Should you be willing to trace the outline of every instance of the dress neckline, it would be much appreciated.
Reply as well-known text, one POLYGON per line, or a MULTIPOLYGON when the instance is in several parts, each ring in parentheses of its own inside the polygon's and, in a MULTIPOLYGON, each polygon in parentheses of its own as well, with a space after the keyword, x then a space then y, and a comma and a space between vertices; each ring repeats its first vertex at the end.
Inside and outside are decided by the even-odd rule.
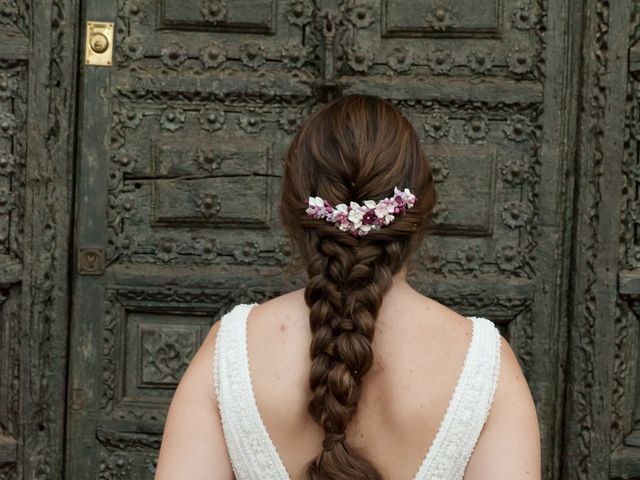
MULTIPOLYGON (((472 323, 472 331, 470 340, 467 347, 462 368, 460 369, 454 389, 448 403, 445 413, 440 422, 437 432, 430 445, 417 471, 411 480, 420 480, 424 479, 432 463, 445 439, 454 414, 454 406, 459 403, 463 390, 463 379, 466 373, 471 367, 472 352, 477 344, 477 330, 480 317, 471 316, 467 317, 472 323)), ((248 379, 248 390, 250 394, 250 406, 254 411, 263 431, 265 446, 271 451, 273 458, 277 459, 280 476, 284 479, 291 480, 291 477, 286 466, 265 425, 256 401, 251 372, 248 351, 247 321, 250 313, 258 303, 242 304, 235 306, 244 308, 241 317, 241 328, 244 348, 243 353, 246 360, 246 374, 244 378, 248 379)))

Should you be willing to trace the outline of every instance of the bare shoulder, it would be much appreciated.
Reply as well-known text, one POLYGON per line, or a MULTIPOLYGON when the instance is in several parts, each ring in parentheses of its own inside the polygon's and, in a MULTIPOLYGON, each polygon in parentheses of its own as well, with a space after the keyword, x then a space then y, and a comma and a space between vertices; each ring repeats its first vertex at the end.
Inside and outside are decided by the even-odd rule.
POLYGON ((195 354, 181 378, 170 405, 165 424, 154 480, 161 480, 177 478, 186 479, 206 478, 228 480, 234 478, 225 442, 215 394, 212 370, 216 339, 220 326, 220 321, 216 321, 210 329, 206 337, 195 354))
POLYGON ((282 315, 295 314, 298 312, 306 313, 308 311, 304 297, 304 287, 296 290, 274 297, 257 305, 255 309, 255 315, 261 317, 271 317, 276 316, 281 317, 282 315))
POLYGON ((308 308, 305 302, 304 295, 304 289, 299 289, 294 291, 277 296, 258 304, 252 309, 248 323, 249 335, 257 336, 261 339, 261 343, 269 342, 270 335, 276 334, 280 339, 280 334, 285 330, 289 333, 295 332, 301 333, 308 328, 308 308))
POLYGON ((541 476, 541 452, 539 423, 536 409, 531 392, 516 355, 507 340, 501 336, 500 355, 501 359, 500 372, 492 405, 490 412, 466 469, 465 479, 470 480, 492 478, 513 478, 539 480, 541 476))

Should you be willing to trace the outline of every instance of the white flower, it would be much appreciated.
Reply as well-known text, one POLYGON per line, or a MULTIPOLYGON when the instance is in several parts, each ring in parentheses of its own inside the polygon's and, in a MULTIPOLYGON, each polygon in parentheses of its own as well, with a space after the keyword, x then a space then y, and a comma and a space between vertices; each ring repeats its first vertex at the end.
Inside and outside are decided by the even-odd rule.
POLYGON ((361 235, 363 235, 367 233, 372 229, 373 225, 362 224, 359 228, 359 232, 357 232, 361 235))
POLYGON ((377 202, 373 200, 365 200, 362 205, 352 201, 348 204, 342 203, 334 207, 325 202, 320 196, 310 196, 308 200, 308 207, 306 211, 309 216, 319 219, 323 218, 328 222, 334 224, 340 231, 348 231, 356 235, 365 235, 372 230, 379 230, 380 224, 387 225, 394 220, 397 208, 400 215, 415 204, 416 198, 407 187, 402 191, 395 186, 393 197, 385 198, 377 202), (381 222, 372 223, 369 218, 367 225, 363 223, 364 216, 369 216, 372 211, 381 222))
POLYGON ((360 206, 356 202, 351 202, 351 209, 348 216, 348 220, 353 223, 355 228, 359 228, 362 223, 362 220, 364 212, 362 211, 360 206))

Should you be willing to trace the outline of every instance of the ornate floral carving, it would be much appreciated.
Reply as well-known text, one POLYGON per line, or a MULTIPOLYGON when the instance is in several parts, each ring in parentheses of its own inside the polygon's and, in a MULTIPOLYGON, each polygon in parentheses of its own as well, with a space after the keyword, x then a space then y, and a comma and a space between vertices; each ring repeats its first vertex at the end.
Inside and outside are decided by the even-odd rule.
POLYGON ((115 480, 131 478, 133 469, 133 459, 125 452, 110 452, 101 447, 100 454, 100 463, 98 475, 98 480, 115 480))
POLYGON ((133 109, 132 105, 127 105, 122 108, 119 113, 119 120, 121 125, 128 128, 135 128, 139 126, 142 121, 143 117, 142 112, 133 109))
POLYGON ((529 166, 526 159, 510 157, 505 160, 500 169, 503 180, 507 183, 513 186, 520 185, 526 182, 529 177, 529 166))
POLYGON ((395 47, 392 51, 387 60, 387 64, 395 71, 399 73, 406 72, 411 68, 412 62, 413 53, 410 49, 403 47, 395 47))
POLYGON ((124 234, 117 237, 116 244, 119 253, 126 259, 130 259, 135 252, 137 247, 137 242, 135 237, 129 234, 124 234))
POLYGON ((118 191, 118 193, 123 191, 124 179, 124 175, 122 171, 118 169, 110 169, 109 172, 108 182, 108 186, 110 193, 113 192, 114 196, 118 191))
POLYGON ((121 218, 131 218, 135 217, 136 213, 136 197, 129 193, 120 193, 115 199, 114 206, 115 210, 121 218))
POLYGON ((18 17, 19 12, 15 1, 11 0, 2 0, 0 3, 0 24, 7 25, 13 25, 17 23, 18 17))
POLYGON ((2 153, 0 156, 0 175, 7 177, 16 171, 17 164, 17 160, 14 154, 7 153, 2 153))
POLYGON ((112 157, 113 162, 122 172, 131 173, 134 169, 136 165, 136 159, 131 153, 124 150, 118 150, 112 157))
POLYGON ((310 0, 291 0, 289 9, 287 14, 287 18, 290 23, 295 25, 302 26, 311 21, 312 16, 313 12, 313 6, 310 0))
POLYGON ((136 60, 140 59, 144 57, 144 53, 143 40, 140 36, 134 35, 125 38, 121 43, 120 47, 124 55, 128 58, 132 60, 136 60))
POLYGON ((494 57, 491 53, 482 51, 477 51, 467 54, 467 62, 469 67, 472 71, 476 73, 485 74, 489 72, 493 65, 494 57))
POLYGON ((229 12, 229 8, 224 0, 202 0, 202 4, 201 13, 203 19, 208 23, 216 24, 217 23, 226 21, 228 17, 229 12))
POLYGON ((449 210, 446 204, 442 201, 436 204, 432 212, 432 218, 435 224, 442 224, 446 222, 449 215, 449 210))
POLYGON ((513 273, 519 270, 523 267, 523 254, 517 246, 509 245, 504 245, 496 254, 496 262, 500 270, 509 273, 513 273))
POLYGON ((184 111, 180 108, 175 108, 167 107, 163 112, 160 118, 160 124, 162 128, 167 130, 174 131, 183 127, 186 115, 184 111))
POLYGON ((536 15, 532 11, 532 6, 528 3, 522 3, 512 14, 512 22, 515 28, 522 30, 527 30, 532 29, 536 22, 536 15))
POLYGON ((279 125, 281 129, 288 133, 292 133, 298 130, 301 123, 303 117, 299 111, 289 110, 285 110, 279 119, 279 125))
POLYGON ((514 73, 519 74, 525 74, 531 72, 535 58, 535 53, 529 47, 517 46, 510 53, 508 57, 509 70, 514 73))
POLYGON ((165 237, 161 238, 156 247, 156 257, 166 262, 167 262, 178 257, 176 240, 171 237, 165 237))
POLYGON ((130 21, 138 23, 142 21, 146 16, 144 11, 142 7, 142 0, 125 0, 123 4, 123 8, 124 14, 130 21))
POLYGON ((508 201, 501 209, 501 216, 505 224, 511 228, 516 228, 523 227, 528 224, 532 215, 532 211, 529 205, 519 201, 508 201))
POLYGON ((291 68, 298 68, 302 67, 307 60, 311 50, 307 47, 294 42, 289 43, 284 45, 282 49, 282 57, 284 61, 285 65, 291 68))
POLYGON ((293 249, 290 241, 285 239, 278 241, 275 248, 274 253, 274 257, 280 264, 284 265, 290 263, 293 252, 293 249))
POLYGON ((444 158, 441 156, 435 155, 437 156, 429 156, 429 163, 431 168, 433 179, 436 183, 440 183, 444 181, 449 174, 449 170, 446 168, 444 158))
POLYGON ((17 90, 17 81, 14 73, 7 72, 2 72, 0 75, 0 99, 5 100, 13 97, 17 90))
POLYGON ((528 140, 532 131, 532 126, 528 119, 522 115, 516 114, 508 119, 503 129, 506 136, 511 140, 518 142, 522 142, 528 140))
POLYGON ((17 123, 16 118, 13 114, 6 112, 2 112, 0 115, 0 136, 9 137, 16 133, 17 123))
POLYGON ((198 210, 203 216, 208 218, 212 217, 217 216, 221 209, 221 204, 217 194, 210 193, 202 193, 197 197, 195 198, 195 202, 198 208, 198 210))
POLYGON ((260 131, 264 126, 260 114, 256 112, 249 111, 239 117, 239 124, 242 129, 249 133, 256 133, 260 131))
POLYGON ((373 60, 373 52, 369 47, 361 44, 354 44, 348 51, 348 63, 351 68, 357 72, 366 72, 372 64, 373 60))
POLYGON ((470 118, 465 122, 463 127, 465 136, 475 142, 483 141, 486 137, 488 132, 488 124, 487 120, 485 116, 481 114, 476 114, 470 118))
POLYGON ((432 71, 436 73, 443 74, 448 73, 451 69, 453 65, 452 58, 450 52, 440 49, 435 49, 429 56, 428 60, 428 64, 432 71))
POLYGON ((443 6, 438 6, 433 10, 428 13, 425 18, 425 24, 434 30, 439 31, 446 31, 455 26, 456 19, 454 13, 450 10, 443 6))
POLYGON ((143 349, 142 354, 142 380, 147 383, 172 384, 177 384, 184 373, 195 353, 198 342, 198 339, 194 330, 151 327, 143 327, 140 332, 143 349))
POLYGON ((175 41, 169 43, 161 48, 161 59, 164 65, 171 69, 176 69, 180 66, 186 61, 187 57, 187 51, 185 47, 179 43, 175 41))
POLYGON ((222 158, 215 150, 211 149, 199 149, 197 155, 195 159, 196 164, 205 172, 212 173, 220 169, 222 164, 222 158))
POLYGON ((104 306, 104 326, 102 342, 102 355, 105 360, 103 364, 102 381, 102 390, 100 400, 101 409, 107 411, 113 410, 114 396, 115 376, 116 334, 117 316, 119 311, 112 291, 107 291, 104 306))
POLYGON ((226 56, 224 48, 218 43, 212 41, 207 45, 203 47, 200 51, 200 58, 206 69, 211 69, 218 68, 224 64, 226 60, 226 56))
POLYGON ((225 120, 225 113, 223 109, 218 107, 208 107, 200 112, 199 119, 200 124, 202 129, 212 132, 221 129, 224 124, 225 120))
POLYGON ((348 0, 343 7, 344 11, 346 12, 347 18, 356 28, 367 28, 375 22, 375 15, 373 9, 369 4, 361 3, 357 0, 348 0))
POLYGON ((236 260, 241 263, 245 263, 250 264, 255 262, 258 258, 259 250, 259 246, 257 242, 249 240, 244 242, 244 243, 241 247, 237 247, 233 250, 233 254, 236 260))
POLYGON ((435 110, 434 112, 427 116, 424 126, 425 131, 428 136, 437 140, 441 139, 449 134, 451 127, 448 117, 440 110, 435 110))
POLYGON ((484 258, 484 254, 478 245, 471 244, 456 253, 463 271, 471 272, 471 276, 477 277, 480 272, 480 267, 484 258))
POLYGON ((217 240, 214 238, 199 238, 195 240, 195 249, 198 254, 202 259, 207 260, 215 260, 218 255, 218 249, 217 240))
POLYGON ((12 208, 14 203, 14 199, 11 191, 4 187, 0 187, 0 214, 7 214, 12 208))
POLYGON ((253 68, 257 68, 265 62, 265 58, 264 47, 260 44, 256 42, 251 41, 243 44, 240 48, 240 57, 242 62, 246 65, 253 68))

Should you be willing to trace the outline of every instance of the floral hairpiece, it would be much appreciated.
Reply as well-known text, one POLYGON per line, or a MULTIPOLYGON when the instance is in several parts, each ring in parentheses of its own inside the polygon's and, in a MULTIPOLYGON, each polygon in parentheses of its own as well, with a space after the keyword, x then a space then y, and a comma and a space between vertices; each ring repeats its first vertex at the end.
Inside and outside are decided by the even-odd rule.
POLYGON ((342 231, 348 231, 354 236, 361 236, 387 225, 393 221, 396 215, 401 215, 408 209, 414 206, 416 198, 407 187, 402 191, 394 186, 394 195, 383 199, 377 202, 370 200, 363 201, 364 205, 351 201, 349 206, 343 203, 333 207, 325 200, 320 197, 310 196, 307 202, 308 206, 306 213, 311 217, 318 219, 325 219, 328 223, 333 223, 342 231))

